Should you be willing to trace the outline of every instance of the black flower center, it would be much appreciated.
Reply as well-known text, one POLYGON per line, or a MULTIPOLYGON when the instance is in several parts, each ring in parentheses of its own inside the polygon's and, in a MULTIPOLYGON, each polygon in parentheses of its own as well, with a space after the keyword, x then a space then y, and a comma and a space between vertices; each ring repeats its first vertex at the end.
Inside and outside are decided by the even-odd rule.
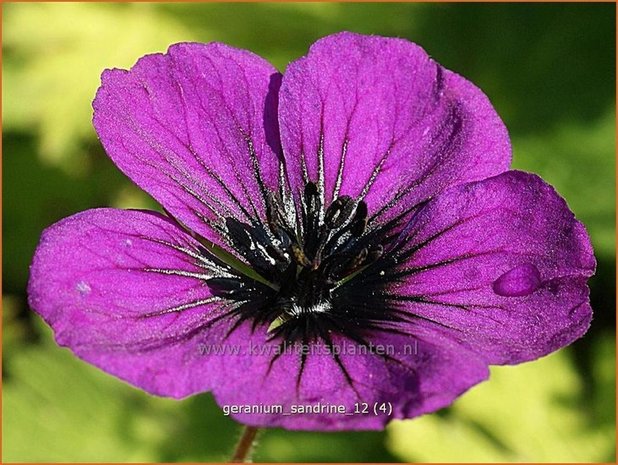
POLYGON ((384 252, 380 236, 368 231, 368 211, 366 202, 340 195, 325 208, 319 189, 314 182, 308 182, 300 199, 300 208, 294 208, 294 203, 278 194, 267 192, 267 222, 248 224, 227 217, 226 227, 230 241, 254 272, 260 275, 268 285, 242 276, 209 279, 208 284, 214 293, 236 303, 236 311, 241 321, 251 319, 255 325, 268 323, 270 335, 291 342, 309 342, 318 339, 329 341, 332 330, 349 335, 352 331, 361 340, 360 333, 384 318, 384 305, 372 301, 380 293, 381 281, 366 282, 362 290, 352 284, 356 276, 379 261, 384 252))

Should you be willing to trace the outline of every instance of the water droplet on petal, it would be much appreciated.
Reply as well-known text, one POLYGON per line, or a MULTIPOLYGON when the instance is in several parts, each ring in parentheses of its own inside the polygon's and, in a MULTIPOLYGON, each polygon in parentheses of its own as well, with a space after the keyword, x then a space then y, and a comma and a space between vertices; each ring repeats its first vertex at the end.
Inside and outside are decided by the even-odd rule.
POLYGON ((128 248, 132 247, 132 243, 131 239, 126 239, 124 242, 124 246, 128 248))
POLYGON ((493 283, 493 289, 496 294, 507 297, 519 297, 529 295, 538 289, 542 282, 539 270, 534 264, 528 263, 518 266, 503 274, 493 283))
POLYGON ((84 282, 85 281, 81 281, 76 285, 76 289, 80 294, 85 295, 90 293, 91 292, 91 288, 88 283, 84 282))

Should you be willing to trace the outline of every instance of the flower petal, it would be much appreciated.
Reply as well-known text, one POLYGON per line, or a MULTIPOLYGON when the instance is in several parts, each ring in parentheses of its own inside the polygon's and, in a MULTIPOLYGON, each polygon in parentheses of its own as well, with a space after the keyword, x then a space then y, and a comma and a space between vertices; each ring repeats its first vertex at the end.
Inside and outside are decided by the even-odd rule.
POLYGON ((63 220, 46 230, 36 251, 31 268, 28 292, 30 305, 53 328, 58 344, 69 347, 78 357, 153 394, 181 397, 211 388, 209 367, 199 353, 197 341, 222 311, 204 282, 204 277, 217 272, 200 254, 199 244, 169 220, 155 213, 109 209, 88 210, 63 220))
POLYGON ((589 236, 554 189, 537 176, 523 172, 511 171, 489 179, 456 187, 440 195, 425 206, 407 227, 402 254, 403 262, 390 278, 400 281, 389 290, 393 300, 403 305, 413 320, 421 319, 431 326, 442 327, 456 339, 480 354, 491 364, 513 364, 538 358, 570 343, 584 334, 588 328, 592 317, 587 280, 594 272, 595 262, 589 236))
POLYGON ((106 70, 102 76, 102 84, 93 103, 95 128, 108 154, 123 172, 158 201, 179 220, 196 232, 213 241, 220 242, 222 216, 232 216, 246 221, 250 218, 265 218, 264 188, 278 185, 280 151, 277 121, 277 98, 280 76, 270 64, 252 53, 216 43, 205 44, 183 43, 171 46, 166 54, 153 54, 141 58, 131 70, 106 70))
POLYGON ((278 340, 267 341, 266 327, 253 328, 249 322, 238 327, 226 341, 228 350, 216 358, 217 369, 212 372, 218 378, 213 392, 219 405, 240 422, 256 426, 283 427, 288 429, 332 431, 343 430, 380 430, 392 418, 408 418, 439 409, 449 404, 470 387, 487 378, 488 374, 487 366, 481 358, 430 328, 420 326, 414 334, 406 335, 388 333, 376 340, 374 346, 361 347, 355 342, 333 334, 331 349, 323 342, 306 345, 303 353, 301 347, 286 346, 277 356, 278 340))
POLYGON ((376 212, 386 205, 401 208, 410 208, 452 184, 485 178, 507 170, 511 159, 510 143, 506 129, 485 95, 467 80, 441 67, 418 46, 405 40, 347 33, 339 33, 319 40, 311 48, 308 55, 290 64, 284 75, 280 93, 279 117, 284 151, 290 183, 297 196, 301 193, 305 175, 323 186, 326 203, 338 194, 365 198, 371 212, 376 212))

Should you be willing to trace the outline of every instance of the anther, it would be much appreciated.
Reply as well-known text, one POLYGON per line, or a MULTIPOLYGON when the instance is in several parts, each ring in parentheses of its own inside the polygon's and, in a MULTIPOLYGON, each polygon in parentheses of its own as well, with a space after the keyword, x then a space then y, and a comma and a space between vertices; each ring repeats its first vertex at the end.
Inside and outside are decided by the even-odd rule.
POLYGON ((360 237, 365 231, 367 224, 367 216, 368 212, 366 203, 362 201, 357 205, 356 211, 351 225, 351 232, 352 236, 356 237, 360 237))
POLYGON ((312 264, 306 256, 303 250, 296 244, 292 244, 291 248, 295 261, 302 266, 303 266, 307 267, 312 264))
POLYGON ((368 254, 366 261, 367 264, 372 263, 379 259, 383 254, 383 246, 381 245, 373 245, 369 247, 368 254))
POLYGON ((340 227, 349 219, 354 208, 354 201, 348 196, 342 196, 333 201, 327 210, 325 216, 325 224, 330 229, 336 229, 340 227))

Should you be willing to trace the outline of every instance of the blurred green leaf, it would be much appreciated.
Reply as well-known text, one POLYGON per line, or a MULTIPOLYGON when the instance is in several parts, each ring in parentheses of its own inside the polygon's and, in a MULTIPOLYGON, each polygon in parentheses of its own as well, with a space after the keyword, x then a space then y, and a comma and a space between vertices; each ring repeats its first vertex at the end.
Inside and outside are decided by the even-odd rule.
MULTIPOLYGON (((90 462, 225 461, 230 455, 239 426, 228 417, 224 417, 209 393, 180 401, 150 396, 79 360, 66 349, 59 348, 51 339, 51 331, 38 319, 37 324, 43 336, 39 344, 20 347, 20 351, 12 351, 3 392, 3 462, 90 462)), ((7 341, 3 341, 3 348, 7 348, 7 341)))
POLYGON ((584 122, 601 117, 615 100, 615 31, 616 5, 597 3, 538 3, 533 5, 521 2, 490 3, 486 2, 432 4, 428 14, 418 16, 407 12, 415 21, 416 28, 406 36, 421 44, 443 65, 470 79, 488 95, 513 135, 552 130, 565 122, 584 122))
POLYGON ((40 138, 40 154, 46 162, 59 165, 73 172, 82 168, 77 157, 85 139, 94 137, 91 121, 91 103, 99 83, 99 77, 103 69, 114 67, 130 67, 141 55, 165 50, 170 43, 193 40, 191 32, 168 16, 160 14, 156 8, 148 4, 128 4, 124 5, 76 3, 24 3, 7 5, 4 14, 3 44, 4 62, 3 97, 3 122, 5 130, 35 130, 40 138))
MULTIPOLYGON (((560 351, 539 360, 518 366, 492 367, 490 380, 476 387, 455 402, 446 415, 430 415, 411 420, 393 422, 388 429, 390 449, 405 461, 472 462, 501 462, 505 461, 532 462, 610 461, 614 448, 615 429, 611 423, 594 425, 584 397, 582 382, 570 361, 567 351, 560 351)), ((599 355, 609 355, 605 346, 599 355)), ((607 363, 614 363, 615 355, 607 363)))
POLYGON ((123 181, 120 173, 106 157, 99 156, 85 157, 76 157, 85 171, 95 170, 97 175, 89 178, 83 173, 67 173, 57 167, 43 165, 37 162, 34 138, 17 136, 10 134, 3 137, 4 163, 2 175, 4 191, 11 194, 5 196, 3 204, 3 276, 4 292, 23 293, 27 282, 28 266, 41 233, 44 229, 62 218, 86 209, 109 205, 114 192, 123 181))
POLYGON ((120 382, 79 361, 66 351, 55 348, 50 344, 43 348, 25 348, 13 354, 11 361, 11 381, 3 386, 3 461, 10 461, 119 461, 153 461, 157 458, 153 450, 153 444, 161 440, 161 431, 152 428, 149 424, 146 405, 131 392, 127 394, 120 382))
MULTIPOLYGON (((4 350, 11 350, 27 339, 27 333, 28 329, 19 318, 19 310, 23 305, 19 296, 4 294, 2 297, 2 346, 4 350)), ((2 361, 6 363, 7 356, 2 361)))
POLYGON ((385 447, 385 432, 332 432, 328 433, 318 432, 276 430, 267 430, 261 439, 254 458, 259 462, 383 462, 392 462, 397 460, 385 447))
POLYGON ((614 335, 610 332, 606 332, 605 334, 593 340, 592 343, 593 348, 592 355, 592 370, 591 377, 593 386, 589 393, 592 410, 590 413, 594 420, 600 424, 615 425, 616 399, 616 348, 614 335))
POLYGON ((610 110, 601 119, 585 124, 565 124, 548 132, 540 131, 533 135, 517 137, 513 139, 514 155, 514 167, 537 173, 554 186, 561 195, 565 197, 578 218, 585 224, 591 236, 596 253, 611 257, 615 255, 615 162, 616 139, 615 134, 616 121, 615 110, 610 110))

